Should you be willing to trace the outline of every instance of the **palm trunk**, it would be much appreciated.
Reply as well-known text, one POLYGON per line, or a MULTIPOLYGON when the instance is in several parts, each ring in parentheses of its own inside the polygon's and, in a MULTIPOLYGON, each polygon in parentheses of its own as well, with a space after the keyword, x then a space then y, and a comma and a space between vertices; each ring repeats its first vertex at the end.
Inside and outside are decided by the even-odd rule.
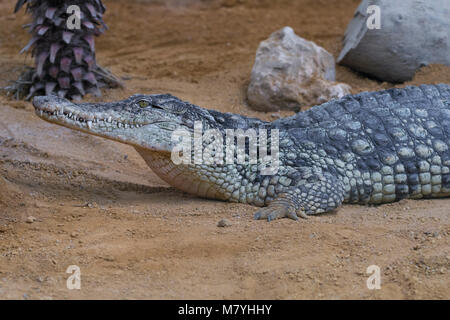
POLYGON ((88 93, 96 95, 101 95, 99 88, 104 86, 111 87, 121 86, 120 81, 107 71, 96 64, 95 43, 94 37, 103 33, 107 28, 103 20, 105 8, 101 0, 18 0, 15 10, 16 13, 25 3, 27 6, 26 11, 32 15, 33 22, 27 26, 32 36, 30 42, 22 49, 21 53, 32 49, 32 55, 35 59, 35 69, 25 75, 28 81, 18 81, 18 86, 22 83, 28 84, 26 100, 36 95, 47 95, 56 94, 61 97, 78 100, 88 93), (75 4, 80 10, 80 28, 71 30, 68 26, 68 20, 73 12, 67 13, 67 8, 75 4))

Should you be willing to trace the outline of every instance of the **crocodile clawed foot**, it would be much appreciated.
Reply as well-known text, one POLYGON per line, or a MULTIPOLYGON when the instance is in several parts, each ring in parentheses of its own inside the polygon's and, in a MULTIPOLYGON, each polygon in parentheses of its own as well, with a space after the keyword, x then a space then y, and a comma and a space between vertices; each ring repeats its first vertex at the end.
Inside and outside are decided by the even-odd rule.
POLYGON ((254 218, 256 220, 260 220, 265 219, 269 222, 276 219, 285 218, 289 218, 297 221, 299 216, 300 217, 307 219, 307 215, 303 211, 299 210, 296 211, 293 207, 289 206, 279 205, 272 205, 260 209, 255 213, 254 218))

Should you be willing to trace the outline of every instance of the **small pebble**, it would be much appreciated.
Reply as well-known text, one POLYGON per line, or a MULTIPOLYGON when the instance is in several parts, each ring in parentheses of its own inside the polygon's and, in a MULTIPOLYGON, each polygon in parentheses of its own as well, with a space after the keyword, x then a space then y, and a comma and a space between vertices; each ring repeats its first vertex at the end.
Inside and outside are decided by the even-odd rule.
POLYGON ((231 222, 226 219, 223 219, 219 221, 217 225, 219 227, 228 227, 232 225, 231 222))
POLYGON ((26 219, 26 223, 30 223, 30 224, 36 221, 36 218, 32 216, 30 216, 26 219))

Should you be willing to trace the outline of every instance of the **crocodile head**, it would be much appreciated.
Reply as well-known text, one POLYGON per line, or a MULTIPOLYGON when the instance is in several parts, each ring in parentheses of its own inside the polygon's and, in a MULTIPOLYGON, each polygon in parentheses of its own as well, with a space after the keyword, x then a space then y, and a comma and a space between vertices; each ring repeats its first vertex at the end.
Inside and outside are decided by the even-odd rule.
POLYGON ((192 133, 195 121, 202 119, 209 119, 206 110, 182 101, 170 94, 152 95, 143 95, 139 94, 120 101, 104 103, 76 103, 54 96, 36 96, 33 100, 36 114, 44 120, 73 129, 131 145, 137 147, 154 151, 171 152, 173 145, 171 134, 178 129, 184 129, 192 133))
MULTIPOLYGON (((209 171, 208 175, 212 174, 224 176, 228 179, 239 181, 241 177, 236 169, 233 174, 223 172, 223 168, 229 168, 229 166, 220 166, 213 164, 200 164, 190 161, 181 163, 173 161, 172 155, 184 155, 184 143, 193 143, 198 122, 201 123, 202 130, 217 129, 223 134, 227 128, 257 128, 268 125, 263 121, 233 114, 204 109, 181 100, 168 94, 163 95, 134 95, 124 100, 105 103, 76 103, 54 96, 38 96, 33 99, 33 104, 37 115, 47 121, 80 131, 131 145, 143 158, 151 169, 162 179, 171 185, 183 191, 205 197, 225 200, 231 197, 231 193, 227 192, 222 185, 208 179, 204 172, 209 171), (180 137, 183 142, 183 150, 179 151, 180 137), (175 135, 178 131, 182 136, 175 135)), ((190 149, 191 155, 195 153, 195 141, 194 149, 190 149)))

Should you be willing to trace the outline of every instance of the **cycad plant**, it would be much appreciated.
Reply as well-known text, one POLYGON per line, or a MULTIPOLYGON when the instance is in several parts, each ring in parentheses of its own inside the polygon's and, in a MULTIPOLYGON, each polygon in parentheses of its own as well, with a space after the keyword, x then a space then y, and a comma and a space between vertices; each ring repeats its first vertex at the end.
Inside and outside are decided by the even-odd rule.
POLYGON ((21 53, 32 49, 32 55, 35 59, 35 68, 25 72, 17 82, 9 88, 18 98, 24 97, 28 99, 35 95, 44 95, 56 94, 61 97, 78 100, 88 93, 100 95, 99 87, 116 87, 121 85, 120 81, 109 72, 97 65, 96 61, 94 37, 103 33, 107 28, 103 20, 105 8, 101 0, 18 0, 15 9, 17 13, 26 3, 26 11, 32 15, 32 23, 27 25, 32 37, 28 44, 22 49, 21 53))

